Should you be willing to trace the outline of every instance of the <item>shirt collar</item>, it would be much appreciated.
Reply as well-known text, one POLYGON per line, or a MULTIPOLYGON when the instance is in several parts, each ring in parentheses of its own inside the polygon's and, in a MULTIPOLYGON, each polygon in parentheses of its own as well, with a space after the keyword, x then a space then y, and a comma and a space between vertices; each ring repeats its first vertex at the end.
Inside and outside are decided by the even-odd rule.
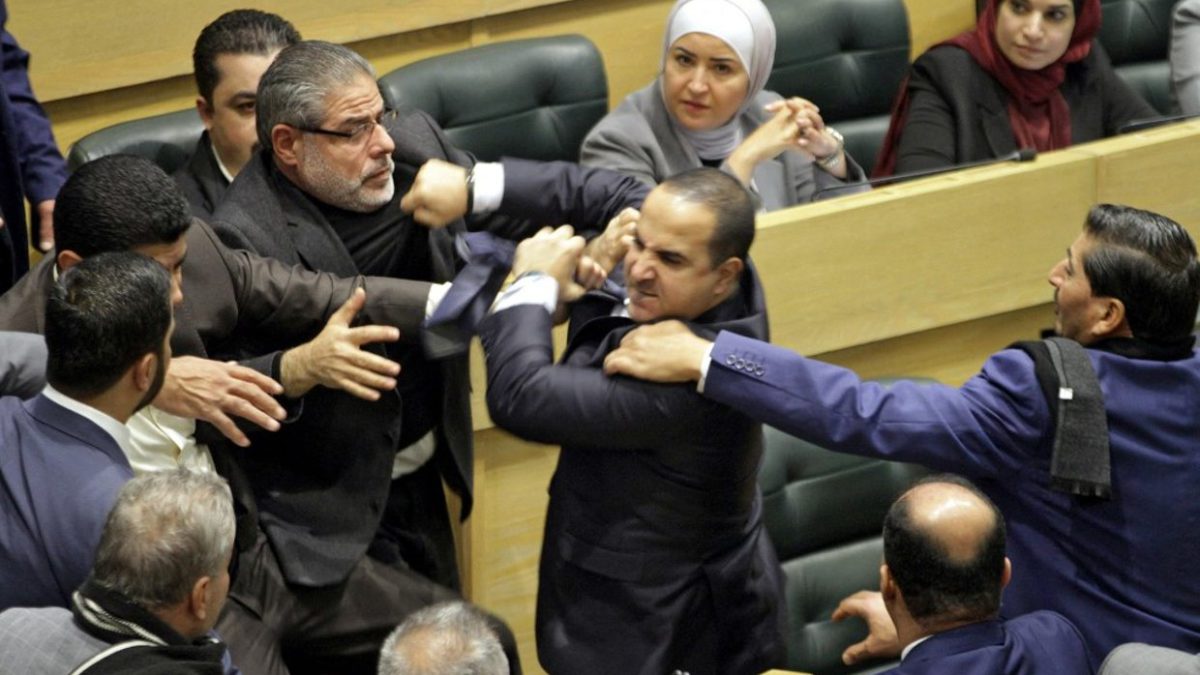
POLYGON ((218 168, 228 183, 232 183, 234 177, 224 164, 216 150, 215 145, 210 143, 209 146, 211 153, 216 163, 218 168))
POLYGON ((902 651, 900 657, 902 662, 907 656, 916 646, 932 637, 932 635, 927 635, 916 640, 908 644, 902 651))
POLYGON ((81 416, 97 425, 113 439, 128 457, 131 447, 129 430, 123 423, 97 409, 87 405, 56 390, 48 384, 43 392, 44 396, 54 403, 81 416))

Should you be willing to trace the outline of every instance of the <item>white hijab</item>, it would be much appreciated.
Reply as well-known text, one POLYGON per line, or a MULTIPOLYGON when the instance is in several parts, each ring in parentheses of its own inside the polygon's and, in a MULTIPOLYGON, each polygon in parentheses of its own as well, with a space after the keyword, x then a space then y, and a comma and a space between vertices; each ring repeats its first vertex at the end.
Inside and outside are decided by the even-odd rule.
MULTIPOLYGON (((747 110, 764 87, 773 67, 776 39, 775 27, 768 11, 760 0, 677 0, 668 16, 660 71, 665 68, 671 45, 682 36, 691 33, 701 33, 713 36, 723 41, 735 52, 749 76, 747 95, 733 118, 720 127, 705 131, 693 131, 679 127, 679 131, 692 145, 702 160, 722 160, 729 156, 742 140, 737 121, 738 117, 747 110)), ((663 80, 660 75, 660 95, 663 80)))

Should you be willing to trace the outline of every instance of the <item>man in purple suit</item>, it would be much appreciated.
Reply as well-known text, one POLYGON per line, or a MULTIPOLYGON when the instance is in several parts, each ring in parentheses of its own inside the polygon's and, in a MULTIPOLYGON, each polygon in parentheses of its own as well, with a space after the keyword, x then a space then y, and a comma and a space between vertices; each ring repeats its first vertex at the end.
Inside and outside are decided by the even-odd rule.
MULTIPOLYGON (((1164 216, 1123 206, 1099 205, 1090 210, 1082 233, 1049 275, 1063 348, 1083 346, 1080 357, 1103 407, 1059 439, 1060 412, 1076 406, 1051 384, 1056 369, 1023 349, 1006 349, 990 357, 979 374, 959 388, 899 383, 889 387, 860 380, 854 373, 754 340, 722 332, 714 342, 701 340, 675 323, 635 330, 607 360, 606 370, 666 381, 698 380, 704 396, 831 450, 921 464, 970 477, 995 501, 1013 527, 1008 552, 1019 574, 1005 592, 1002 616, 1013 617, 1040 609, 1057 610, 1078 625, 1095 660, 1123 642, 1136 641, 1200 652, 1200 577, 1194 574, 1195 552, 1200 541, 1200 502, 1192 497, 1200 477, 1200 359, 1192 332, 1200 298, 1200 267, 1194 242, 1183 228, 1164 216), (1090 497, 1075 493, 1079 482, 1063 484, 1061 450, 1087 437, 1104 441, 1104 480, 1090 497)), ((846 651, 846 661, 894 652, 895 646, 873 638, 846 651)), ((1071 466, 1088 472, 1103 463, 1086 461, 1071 466)))
POLYGON ((880 596, 896 630, 897 642, 903 648, 901 665, 888 673, 911 675, 954 672, 969 675, 1002 675, 1024 673, 1088 674, 1092 672, 1085 644, 1077 629, 1060 614, 1041 610, 1006 621, 999 620, 1001 592, 1012 576, 1012 567, 1005 555, 1006 526, 997 507, 969 481, 949 474, 924 479, 899 498, 888 511, 883 528, 884 563, 880 570, 880 596))

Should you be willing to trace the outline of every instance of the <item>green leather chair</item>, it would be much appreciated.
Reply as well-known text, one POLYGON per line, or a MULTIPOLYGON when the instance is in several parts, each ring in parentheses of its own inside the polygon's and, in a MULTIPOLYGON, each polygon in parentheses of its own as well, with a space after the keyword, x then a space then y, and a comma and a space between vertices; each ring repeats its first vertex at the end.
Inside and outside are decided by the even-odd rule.
POLYGON ((897 496, 928 471, 918 466, 863 458, 831 452, 766 426, 764 430, 764 459, 759 478, 764 498, 764 524, 776 548, 785 577, 785 597, 789 622, 787 668, 814 673, 878 672, 892 664, 875 664, 849 669, 840 662, 843 649, 867 636, 866 624, 856 619, 833 623, 829 618, 841 599, 860 590, 878 590, 882 548, 881 532, 884 515, 897 496))
POLYGON ((1099 40, 1110 58, 1117 73, 1161 114, 1171 114, 1175 107, 1171 92, 1170 70, 1168 59, 1172 8, 1177 0, 1102 0, 1102 24, 1099 40))
POLYGON ((504 155, 531 159, 577 161, 582 140, 591 127, 607 112, 607 84, 602 58, 595 46, 583 36, 568 35, 491 44, 419 61, 391 72, 379 80, 385 102, 393 108, 408 104, 429 113, 445 131, 452 144, 475 154, 480 160, 493 161, 504 155))
POLYGON ((764 0, 778 29, 775 64, 766 88, 787 97, 798 96, 811 100, 820 108, 823 119, 835 127, 845 136, 847 149, 865 170, 871 171, 887 130, 892 103, 908 70, 910 45, 907 15, 903 0, 764 0))
POLYGON ((198 140, 204 128, 197 111, 194 108, 126 122, 96 131, 78 140, 70 149, 67 159, 69 169, 73 170, 85 163, 103 156, 121 153, 132 154, 147 158, 153 161, 169 174, 183 165, 194 151, 198 140))

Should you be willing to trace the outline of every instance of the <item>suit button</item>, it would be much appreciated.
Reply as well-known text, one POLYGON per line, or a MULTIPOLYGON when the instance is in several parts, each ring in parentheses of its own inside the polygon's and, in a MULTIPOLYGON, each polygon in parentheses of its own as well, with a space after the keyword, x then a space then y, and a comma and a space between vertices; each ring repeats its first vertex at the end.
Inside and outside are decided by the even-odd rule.
POLYGON ((759 377, 761 377, 765 374, 765 370, 762 365, 757 365, 754 369, 754 374, 759 377))
POLYGON ((731 354, 726 356, 726 365, 730 366, 734 366, 735 362, 735 357, 731 354))

